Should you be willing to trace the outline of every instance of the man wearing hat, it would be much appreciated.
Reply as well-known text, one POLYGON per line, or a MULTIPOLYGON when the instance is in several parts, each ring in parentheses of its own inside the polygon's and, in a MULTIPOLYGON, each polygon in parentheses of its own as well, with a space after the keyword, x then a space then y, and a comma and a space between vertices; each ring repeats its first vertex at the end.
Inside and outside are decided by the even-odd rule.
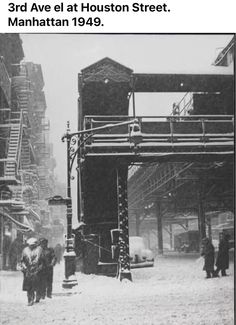
POLYGON ((40 238, 40 243, 42 250, 43 269, 40 273, 41 281, 41 289, 40 287, 41 298, 44 299, 46 295, 48 298, 52 298, 52 293, 53 273, 53 268, 55 265, 57 260, 54 252, 53 248, 48 247, 48 240, 45 238, 40 238))
POLYGON ((21 268, 24 275, 23 284, 23 291, 27 291, 28 302, 28 306, 32 306, 34 304, 34 299, 36 295, 36 300, 35 302, 39 302, 40 297, 39 288, 39 273, 43 267, 42 254, 42 248, 38 244, 37 238, 31 238, 27 240, 27 247, 25 247, 22 253, 21 264, 21 268))
POLYGON ((219 247, 216 262, 216 266, 217 268, 215 272, 215 274, 217 277, 221 269, 221 275, 223 276, 227 276, 226 271, 229 267, 229 247, 230 249, 229 243, 230 235, 226 233, 221 232, 219 235, 219 247))
POLYGON ((207 271, 206 272, 206 278, 210 278, 215 276, 214 271, 214 252, 215 250, 213 244, 212 244, 210 239, 206 237, 207 238, 203 238, 202 241, 201 256, 203 256, 205 261, 204 264, 203 270, 207 271))

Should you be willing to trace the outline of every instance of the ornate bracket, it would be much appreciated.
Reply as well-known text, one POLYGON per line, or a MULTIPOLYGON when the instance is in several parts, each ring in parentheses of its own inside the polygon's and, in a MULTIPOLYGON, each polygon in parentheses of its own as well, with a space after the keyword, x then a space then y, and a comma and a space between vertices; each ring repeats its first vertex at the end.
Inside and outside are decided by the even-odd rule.
POLYGON ((83 161, 84 156, 83 147, 86 142, 95 134, 105 129, 110 129, 117 126, 133 124, 136 125, 137 121, 138 120, 129 120, 131 121, 120 122, 122 123, 109 124, 99 127, 85 130, 77 131, 79 132, 70 133, 69 121, 68 123, 67 121, 67 132, 61 138, 62 142, 67 141, 67 158, 69 162, 69 175, 71 179, 71 173, 74 161, 76 156, 80 159, 78 160, 83 161))

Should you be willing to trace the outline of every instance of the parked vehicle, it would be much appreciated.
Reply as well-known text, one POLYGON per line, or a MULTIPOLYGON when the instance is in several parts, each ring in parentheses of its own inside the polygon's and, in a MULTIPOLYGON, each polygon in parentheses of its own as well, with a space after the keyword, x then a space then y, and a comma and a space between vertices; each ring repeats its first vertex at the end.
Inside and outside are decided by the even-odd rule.
POLYGON ((131 236, 129 239, 130 245, 130 254, 131 264, 131 268, 144 267, 154 266, 154 255, 152 251, 150 249, 146 248, 144 241, 142 237, 135 236, 131 236))
POLYGON ((234 227, 230 227, 226 228, 223 228, 222 231, 223 234, 228 234, 230 236, 229 241, 229 243, 230 249, 234 249, 235 245, 235 238, 234 231, 234 227))
POLYGON ((199 231, 195 231, 191 230, 193 231, 188 231, 178 234, 174 236, 174 247, 175 251, 188 253, 189 252, 198 252, 199 250, 199 231))

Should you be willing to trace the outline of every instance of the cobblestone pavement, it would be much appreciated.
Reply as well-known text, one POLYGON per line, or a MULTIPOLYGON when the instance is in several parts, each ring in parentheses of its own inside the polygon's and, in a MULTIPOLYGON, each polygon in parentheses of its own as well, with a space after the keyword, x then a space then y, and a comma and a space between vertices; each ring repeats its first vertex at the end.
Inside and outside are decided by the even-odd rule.
POLYGON ((161 257, 155 263, 155 267, 132 270, 133 282, 120 282, 113 278, 92 275, 76 274, 79 285, 72 290, 64 290, 61 286, 63 275, 63 265, 55 267, 54 288, 53 298, 45 300, 28 308, 26 304, 26 293, 21 291, 22 283, 22 274, 17 272, 0 271, 0 287, 1 296, 0 303, 0 324, 21 325, 42 325, 74 325, 89 325, 93 324, 110 325, 130 324, 137 325, 234 325, 234 319, 234 272, 232 263, 228 272, 229 276, 211 279, 205 279, 205 274, 202 270, 202 262, 196 258, 161 257))

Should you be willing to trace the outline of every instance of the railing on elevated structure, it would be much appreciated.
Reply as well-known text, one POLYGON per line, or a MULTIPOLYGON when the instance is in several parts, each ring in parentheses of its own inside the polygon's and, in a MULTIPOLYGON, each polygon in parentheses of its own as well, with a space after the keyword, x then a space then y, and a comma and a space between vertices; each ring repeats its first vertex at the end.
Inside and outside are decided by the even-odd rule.
POLYGON ((183 116, 190 115, 190 114, 193 109, 193 93, 188 91, 176 105, 174 102, 171 115, 173 116, 176 115, 183 116))
POLYGON ((234 150, 234 123, 233 116, 225 115, 196 115, 192 116, 154 116, 136 117, 120 116, 85 116, 84 123, 84 130, 91 132, 89 137, 84 143, 84 150, 85 156, 133 156, 141 158, 150 157, 159 157, 172 154, 188 155, 209 154, 233 154, 234 150), (118 123, 133 121, 130 125, 125 125, 113 126, 118 123), (103 129, 107 125, 113 125, 112 128, 107 127, 103 129), (96 129, 93 131, 88 131, 91 129, 96 129))

